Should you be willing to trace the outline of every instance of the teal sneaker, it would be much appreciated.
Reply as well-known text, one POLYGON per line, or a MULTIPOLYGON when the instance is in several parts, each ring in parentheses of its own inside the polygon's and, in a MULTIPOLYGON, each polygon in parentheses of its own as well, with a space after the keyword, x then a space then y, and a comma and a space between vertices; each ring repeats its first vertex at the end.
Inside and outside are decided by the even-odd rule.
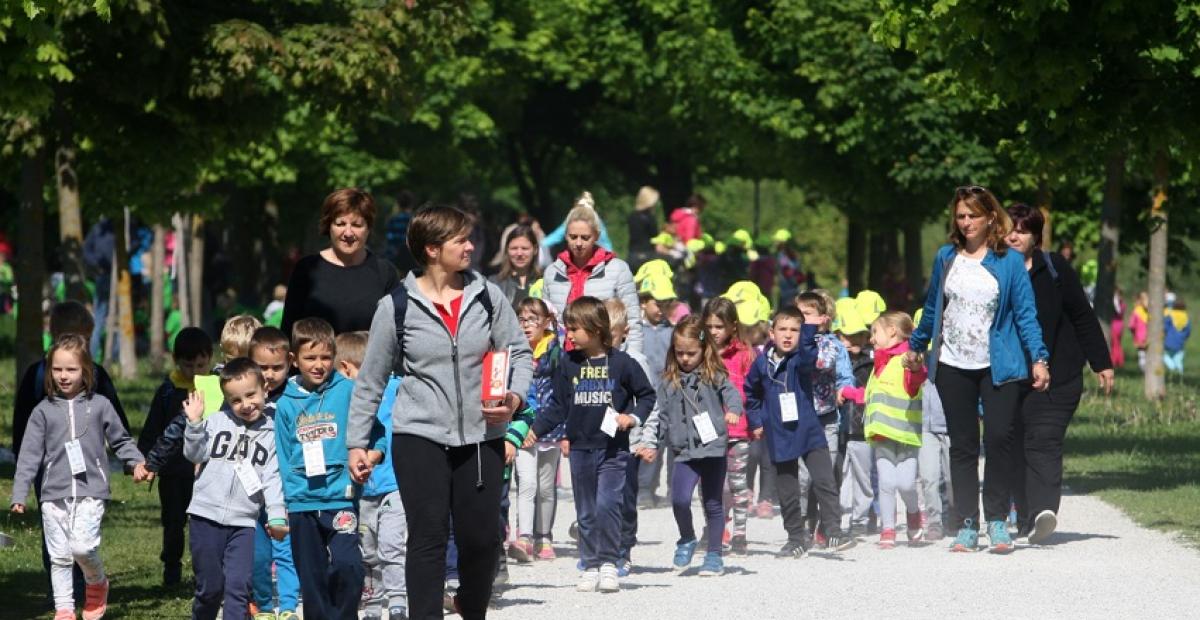
POLYGON ((951 552, 976 552, 978 545, 978 532, 975 528, 975 523, 970 519, 966 519, 961 526, 955 539, 952 543, 950 548, 951 552))
POLYGON ((989 553, 1003 554, 1010 553, 1015 547, 1014 543, 1009 533, 1006 521, 992 521, 988 523, 988 533, 990 544, 989 553))
POLYGON ((673 562, 674 568, 678 571, 684 571, 689 567, 698 544, 697 539, 692 539, 691 541, 678 543, 676 549, 673 562))
POLYGON ((703 563, 699 571, 699 576, 719 576, 723 574, 723 560, 720 553, 716 552, 708 552, 705 556, 703 563))

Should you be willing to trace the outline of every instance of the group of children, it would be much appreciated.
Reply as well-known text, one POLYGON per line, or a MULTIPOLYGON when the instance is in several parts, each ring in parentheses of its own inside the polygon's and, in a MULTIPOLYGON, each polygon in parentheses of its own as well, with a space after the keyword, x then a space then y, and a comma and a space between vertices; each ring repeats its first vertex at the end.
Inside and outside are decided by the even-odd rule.
MULTIPOLYGON (((555 560, 553 537, 560 457, 569 460, 579 545, 580 591, 616 592, 630 571, 643 467, 668 460, 671 506, 680 532, 671 564, 681 572, 691 567, 702 537, 705 549, 699 575, 721 575, 726 551, 747 552, 747 519, 753 508, 752 445, 760 443, 772 474, 788 539, 776 555, 799 558, 815 546, 844 552, 864 533, 874 505, 880 524, 879 547, 896 545, 896 492, 904 499, 908 540, 940 538, 941 486, 947 443, 934 420, 923 368, 903 366, 912 319, 902 312, 880 312, 877 296, 835 301, 815 290, 780 308, 765 324, 724 296, 709 300, 700 315, 678 316, 661 295, 641 295, 647 337, 644 352, 625 352, 626 310, 620 301, 580 297, 565 307, 561 327, 544 301, 532 297, 519 303, 516 313, 536 359, 526 410, 510 424, 505 455, 512 468, 518 504, 507 555, 519 561, 555 560), (691 499, 699 486, 706 526, 699 538, 692 521, 691 499)), ((71 564, 81 566, 86 590, 83 617, 93 620, 104 615, 108 587, 99 555, 99 526, 108 493, 106 442, 139 482, 157 480, 162 507, 164 584, 181 581, 183 528, 188 526, 196 583, 193 618, 292 618, 301 600, 308 618, 405 617, 405 516, 390 463, 389 416, 399 377, 385 391, 378 436, 367 454, 377 464, 364 486, 350 479, 345 434, 353 382, 367 345, 365 332, 336 335, 323 319, 299 320, 289 336, 246 315, 228 320, 220 338, 225 364, 212 367, 212 343, 200 328, 184 328, 175 342, 175 368, 156 393, 137 446, 97 378, 108 376, 92 362, 81 334, 58 333, 42 372, 42 395, 24 429, 12 499, 13 511, 23 511, 29 486, 38 486, 57 618, 75 618, 71 564), (216 379, 219 395, 202 387, 216 379)))

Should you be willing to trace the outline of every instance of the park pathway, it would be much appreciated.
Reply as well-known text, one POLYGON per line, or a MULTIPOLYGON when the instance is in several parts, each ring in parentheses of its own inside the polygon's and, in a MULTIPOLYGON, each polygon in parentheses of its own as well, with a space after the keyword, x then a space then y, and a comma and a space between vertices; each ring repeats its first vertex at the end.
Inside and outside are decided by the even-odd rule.
MULTIPOLYGON (((1046 546, 1019 548, 1009 556, 948 553, 945 542, 913 549, 902 544, 887 552, 874 548, 874 536, 839 556, 816 552, 801 560, 776 560, 771 554, 786 540, 780 519, 749 521, 750 554, 747 558, 726 557, 726 576, 706 579, 695 575, 696 567, 681 575, 669 569, 677 532, 669 507, 641 511, 640 544, 634 551, 635 569, 618 594, 577 593, 574 547, 565 535, 573 515, 571 501, 560 501, 555 535, 562 543, 559 560, 510 566, 510 584, 490 618, 529 620, 544 619, 567 620, 591 618, 661 620, 678 618, 738 620, 777 618, 1102 618, 1152 618, 1157 620, 1200 617, 1200 553, 1177 542, 1173 536, 1139 527, 1115 508, 1094 497, 1073 495, 1063 498, 1061 527, 1046 546)), ((700 509, 694 506, 698 527, 700 509)))

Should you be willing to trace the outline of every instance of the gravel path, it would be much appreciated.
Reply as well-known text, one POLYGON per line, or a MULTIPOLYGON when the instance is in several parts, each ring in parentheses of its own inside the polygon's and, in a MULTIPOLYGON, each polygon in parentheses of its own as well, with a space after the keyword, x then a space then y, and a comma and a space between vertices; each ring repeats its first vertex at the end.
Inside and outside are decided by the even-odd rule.
MULTIPOLYGON (((677 531, 669 508, 640 511, 640 544, 634 551, 635 572, 623 581, 621 593, 575 593, 575 550, 565 532, 574 515, 571 501, 560 501, 555 535, 562 543, 558 561, 510 566, 511 582, 491 616, 498 619, 673 618, 767 618, 833 616, 906 618, 953 617, 1116 617, 1171 618, 1196 617, 1200 582, 1200 554, 1176 542, 1170 535, 1141 528, 1114 507, 1090 496, 1069 496, 1063 499, 1061 526, 1046 546, 1022 548, 1007 556, 948 553, 947 542, 912 549, 902 544, 890 552, 876 549, 873 536, 840 556, 818 552, 799 560, 777 560, 771 555, 786 539, 780 519, 749 521, 750 556, 726 558, 726 575, 716 578, 699 578, 695 567, 680 576, 669 568, 677 531)), ((700 507, 692 507, 699 530, 700 507)))

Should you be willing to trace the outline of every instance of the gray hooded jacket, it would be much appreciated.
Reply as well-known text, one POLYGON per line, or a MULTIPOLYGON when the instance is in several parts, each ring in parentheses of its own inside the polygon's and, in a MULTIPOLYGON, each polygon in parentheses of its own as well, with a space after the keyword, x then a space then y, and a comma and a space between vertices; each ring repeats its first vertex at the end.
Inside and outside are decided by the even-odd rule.
POLYGON ((659 386, 657 403, 658 417, 649 419, 643 432, 642 441, 648 448, 670 448, 675 454, 678 461, 715 457, 725 458, 728 439, 728 431, 724 417, 726 413, 745 414, 741 396, 727 377, 720 386, 713 386, 702 382, 698 373, 694 371, 680 375, 680 387, 675 387, 665 380, 659 386), (719 438, 707 444, 701 442, 699 434, 691 418, 701 411, 706 411, 719 438))
POLYGON ((393 409, 392 432, 415 435, 445 446, 463 446, 503 437, 508 424, 487 425, 482 416, 482 376, 484 355, 490 350, 511 350, 509 391, 525 397, 533 374, 532 353, 512 307, 497 286, 488 282, 478 272, 463 272, 464 286, 456 337, 452 337, 434 305, 418 289, 415 272, 410 272, 403 283, 408 293, 408 306, 405 314, 403 360, 399 360, 393 302, 390 295, 379 300, 370 330, 367 348, 351 400, 347 442, 348 448, 367 448, 372 440, 378 407, 390 375, 394 372, 402 378, 393 409), (481 295, 489 295, 493 310, 492 323, 481 299, 481 295))
POLYGON ((108 461, 106 442, 128 467, 145 461, 108 399, 98 394, 81 394, 70 400, 59 397, 43 399, 32 412, 20 449, 13 483, 11 504, 25 504, 29 489, 39 470, 44 468, 40 498, 42 502, 79 497, 90 497, 106 500, 111 497, 108 476, 108 461), (65 444, 73 439, 78 440, 86 469, 78 475, 72 475, 65 444), (72 419, 74 423, 74 432, 72 436, 72 419))
POLYGON ((276 455, 274 422, 264 414, 249 425, 225 408, 198 422, 188 422, 184 435, 184 455, 189 461, 203 465, 193 485, 193 496, 187 512, 227 526, 253 527, 264 504, 269 519, 285 519, 284 500, 276 455), (252 494, 247 494, 236 472, 236 465, 249 460, 263 488, 252 494))

